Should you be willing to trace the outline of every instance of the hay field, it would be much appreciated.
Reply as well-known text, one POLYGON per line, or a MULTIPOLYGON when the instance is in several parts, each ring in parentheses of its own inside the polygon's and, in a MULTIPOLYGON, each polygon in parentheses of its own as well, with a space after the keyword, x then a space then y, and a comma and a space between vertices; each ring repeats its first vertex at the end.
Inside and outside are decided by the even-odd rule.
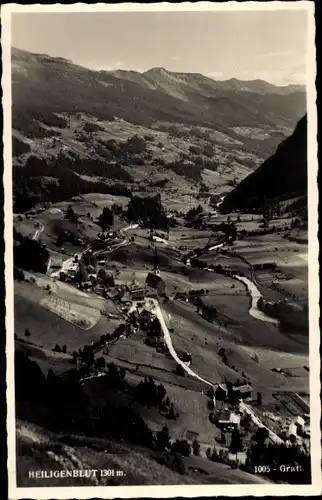
POLYGON ((78 349, 91 341, 97 340, 103 334, 112 332, 118 325, 121 321, 108 319, 102 315, 96 324, 89 330, 85 330, 77 325, 73 324, 41 306, 41 301, 47 296, 46 292, 32 285, 23 283, 17 283, 15 287, 14 308, 14 315, 15 331, 20 337, 24 337, 24 331, 28 328, 31 334, 28 339, 38 346, 51 349, 57 344, 67 346, 67 351, 71 353, 74 349, 78 349))
POLYGON ((39 304, 44 308, 56 314, 65 320, 85 330, 89 330, 99 321, 101 314, 98 309, 88 307, 65 301, 53 295, 49 295, 41 300, 39 304))

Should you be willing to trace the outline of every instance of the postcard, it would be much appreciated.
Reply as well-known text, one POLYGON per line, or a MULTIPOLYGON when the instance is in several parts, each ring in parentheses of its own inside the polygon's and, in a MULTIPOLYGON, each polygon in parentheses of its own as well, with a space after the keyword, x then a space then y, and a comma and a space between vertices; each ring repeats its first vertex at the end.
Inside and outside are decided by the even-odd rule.
POLYGON ((318 244, 317 130, 314 2, 199 2, 195 3, 31 5, 7 4, 2 7, 5 220, 8 470, 10 499, 124 498, 316 495, 321 492, 321 472, 318 244))

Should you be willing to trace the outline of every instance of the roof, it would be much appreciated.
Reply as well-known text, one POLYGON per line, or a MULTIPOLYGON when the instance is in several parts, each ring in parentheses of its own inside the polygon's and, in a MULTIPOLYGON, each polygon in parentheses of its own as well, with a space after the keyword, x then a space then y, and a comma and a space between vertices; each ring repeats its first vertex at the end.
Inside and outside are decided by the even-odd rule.
POLYGON ((227 411, 217 412, 217 418, 218 422, 222 423, 233 424, 239 424, 240 422, 240 416, 232 412, 227 411))
POLYGON ((305 421, 304 420, 301 416, 297 416, 294 422, 295 424, 297 423, 302 426, 306 425, 305 424, 305 421))
POLYGON ((241 393, 245 393, 250 392, 252 391, 252 387, 250 385, 246 384, 247 385, 238 386, 234 386, 233 389, 235 391, 237 391, 241 393))
POLYGON ((216 385, 215 390, 220 389, 226 392, 228 392, 227 387, 225 384, 217 384, 217 387, 216 385))
POLYGON ((297 428, 295 424, 293 423, 289 425, 288 432, 289 437, 291 435, 295 435, 296 437, 297 433, 297 428))
POLYGON ((154 273, 150 272, 149 272, 146 279, 146 284, 152 288, 156 288, 157 287, 161 284, 164 286, 165 286, 165 282, 163 281, 161 277, 154 273))

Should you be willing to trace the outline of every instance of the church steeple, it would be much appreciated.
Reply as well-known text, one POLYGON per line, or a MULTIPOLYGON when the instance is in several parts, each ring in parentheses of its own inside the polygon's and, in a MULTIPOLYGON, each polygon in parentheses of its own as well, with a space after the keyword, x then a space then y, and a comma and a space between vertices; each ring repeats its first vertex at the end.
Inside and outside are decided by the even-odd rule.
POLYGON ((155 272, 158 271, 158 256, 156 246, 154 249, 154 270, 155 272))

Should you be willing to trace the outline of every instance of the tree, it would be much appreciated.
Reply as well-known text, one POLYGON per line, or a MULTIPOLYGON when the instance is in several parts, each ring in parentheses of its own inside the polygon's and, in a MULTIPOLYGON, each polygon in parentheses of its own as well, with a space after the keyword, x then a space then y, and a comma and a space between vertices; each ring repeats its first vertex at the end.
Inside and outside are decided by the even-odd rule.
POLYGON ((85 265, 83 261, 80 261, 79 264, 77 273, 76 278, 79 283, 82 283, 88 281, 88 273, 85 265))
POLYGON ((66 353, 67 351, 67 347, 68 346, 64 345, 62 347, 62 353, 66 353))
POLYGON ((84 363, 86 363, 87 366, 90 367, 93 365, 94 361, 94 354, 93 349, 91 346, 87 345, 85 345, 82 352, 82 356, 84 363))
POLYGON ((161 431, 158 431, 156 435, 156 442, 155 446, 158 451, 163 451, 167 449, 170 449, 171 445, 170 437, 169 434, 169 430, 167 426, 164 426, 161 431))
POLYGON ((256 441, 259 446, 264 446, 266 440, 269 436, 269 432, 267 428, 265 427, 260 427, 260 429, 259 427, 254 435, 253 434, 252 440, 256 441))
POLYGON ((210 461, 212 452, 211 448, 207 448, 206 453, 206 455, 207 459, 209 459, 210 461))
POLYGON ((96 366, 99 368, 104 368, 105 366, 105 361, 104 357, 101 357, 97 359, 96 362, 96 366))
POLYGON ((198 206, 189 210, 186 214, 185 218, 189 221, 193 220, 193 219, 203 212, 203 209, 201 205, 199 204, 198 206))
POLYGON ((69 203, 66 213, 66 219, 70 219, 75 216, 75 213, 71 205, 69 203))
POLYGON ((194 455, 199 456, 200 454, 200 443, 195 439, 192 444, 192 448, 193 452, 194 455))
POLYGON ((30 329, 25 329, 25 336, 28 337, 31 335, 31 334, 29 330, 30 329))
POLYGON ((171 449, 174 452, 178 453, 183 456, 190 456, 191 452, 191 448, 187 440, 176 440, 175 443, 172 444, 171 449))
POLYGON ((126 373, 124 368, 119 368, 113 363, 109 365, 107 376, 108 384, 110 387, 117 388, 121 388, 124 384, 126 373))
POLYGON ((149 333, 150 336, 154 337, 161 338, 162 335, 162 331, 160 323, 157 317, 155 317, 152 322, 151 325, 149 333))
POLYGON ((233 429, 231 437, 231 442, 229 447, 229 451, 237 456, 237 453, 243 449, 243 444, 239 429, 233 429))
POLYGON ((262 404, 262 394, 259 392, 257 392, 257 404, 260 405, 262 404))
POLYGON ((202 316, 209 321, 213 321, 216 318, 217 314, 217 310, 215 306, 208 304, 202 304, 202 316))
POLYGON ((218 460, 218 453, 216 447, 213 448, 210 458, 212 462, 213 460, 214 462, 218 460))
POLYGON ((185 371, 183 367, 181 366, 183 365, 178 364, 175 370, 175 373, 180 376, 184 377, 185 375, 185 371))
POLYGON ((114 222, 114 217, 113 213, 110 209, 109 207, 104 207, 102 212, 99 217, 99 224, 101 227, 103 231, 112 226, 114 222))

